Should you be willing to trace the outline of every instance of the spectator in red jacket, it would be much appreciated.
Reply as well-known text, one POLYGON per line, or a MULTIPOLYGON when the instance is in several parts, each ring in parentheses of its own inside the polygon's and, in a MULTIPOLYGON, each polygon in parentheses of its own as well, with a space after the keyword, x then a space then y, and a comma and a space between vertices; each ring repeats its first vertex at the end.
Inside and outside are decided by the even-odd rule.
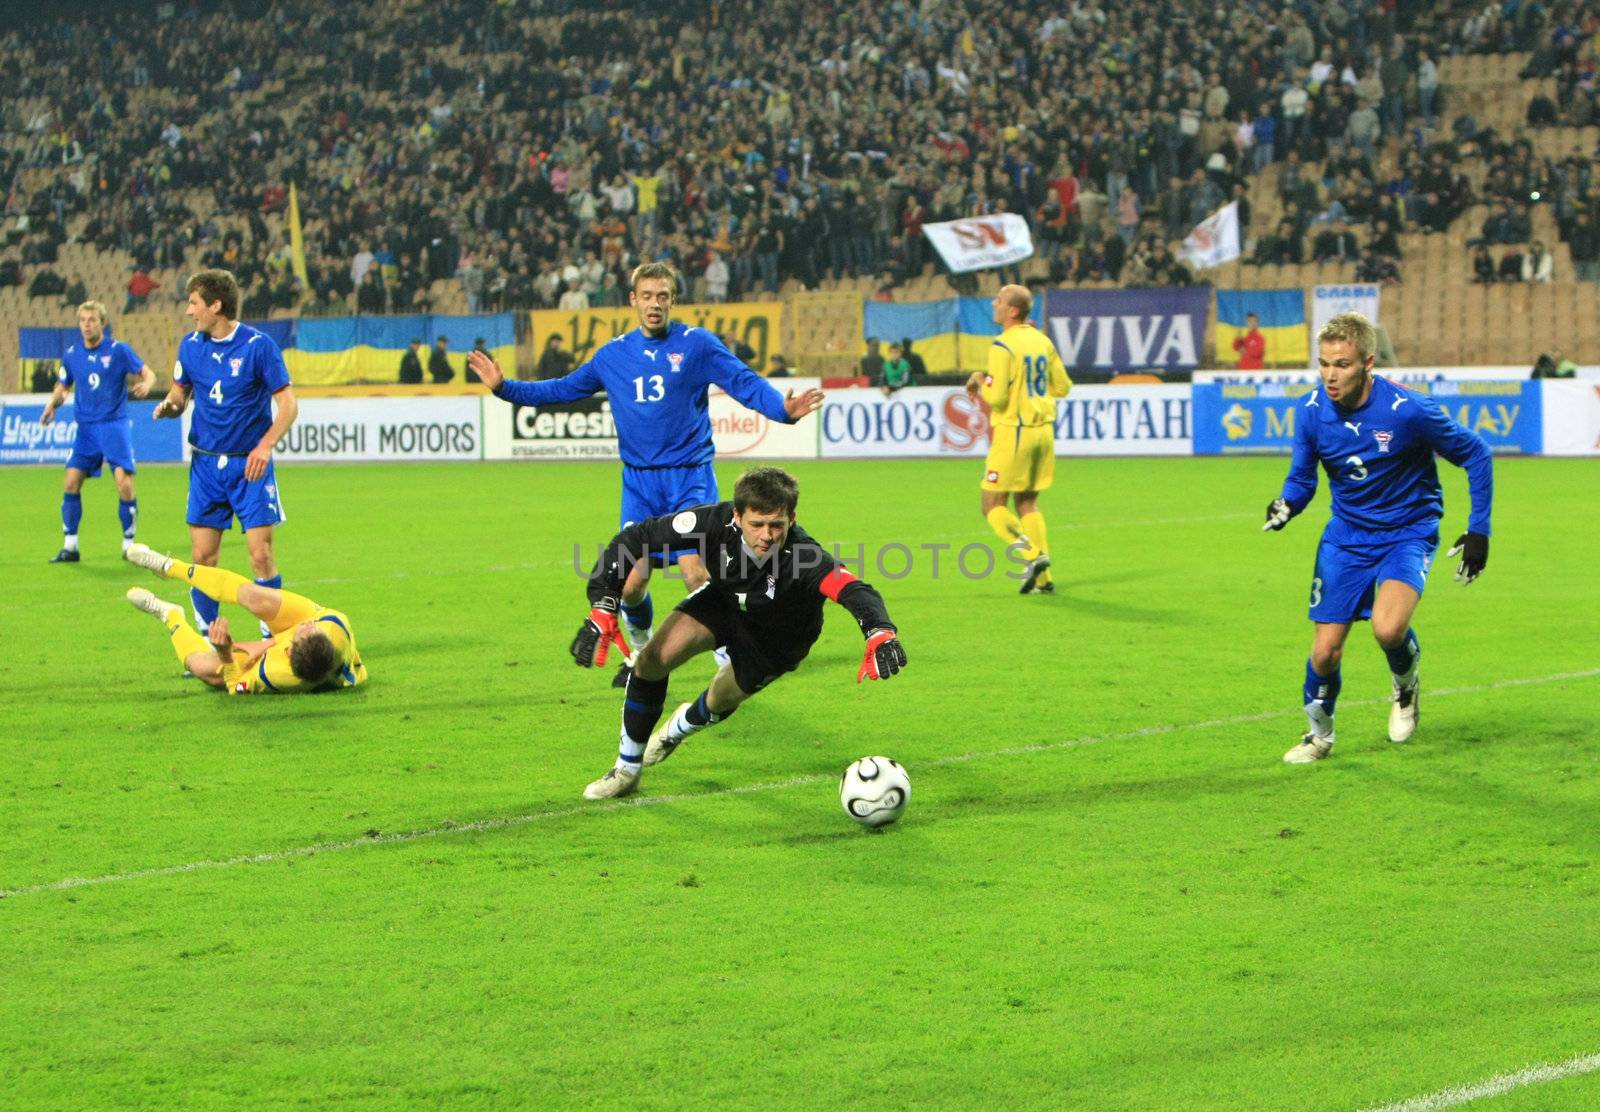
POLYGON ((1266 346, 1266 340, 1259 328, 1258 315, 1250 312, 1247 316, 1245 335, 1233 339, 1233 348, 1241 353, 1237 367, 1241 370, 1257 370, 1264 369, 1264 357, 1266 346))
POLYGON ((124 313, 130 313, 144 306, 152 292, 160 287, 160 283, 156 282, 143 267, 137 269, 126 285, 128 297, 124 307, 124 313))

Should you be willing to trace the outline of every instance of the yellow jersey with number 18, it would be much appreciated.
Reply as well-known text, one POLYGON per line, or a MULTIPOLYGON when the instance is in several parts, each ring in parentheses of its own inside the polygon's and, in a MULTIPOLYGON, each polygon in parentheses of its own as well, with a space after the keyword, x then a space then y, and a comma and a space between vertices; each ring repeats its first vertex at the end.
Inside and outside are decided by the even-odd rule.
POLYGON ((1018 426, 1032 427, 1053 424, 1056 411, 1056 399, 1068 396, 1072 383, 1056 349, 1047 336, 1032 324, 1027 322, 1007 327, 991 346, 988 367, 981 392, 991 411, 990 420, 993 426, 1010 428, 1018 426))

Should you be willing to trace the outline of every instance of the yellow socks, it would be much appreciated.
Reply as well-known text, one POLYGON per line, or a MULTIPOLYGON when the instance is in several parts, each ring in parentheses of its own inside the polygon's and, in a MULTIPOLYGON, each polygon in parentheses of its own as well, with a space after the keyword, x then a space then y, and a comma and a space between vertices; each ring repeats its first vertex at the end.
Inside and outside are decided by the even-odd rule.
MULTIPOLYGON (((1046 526, 1042 513, 1036 509, 1019 519, 1021 528, 1036 547, 1037 553, 1048 555, 1049 551, 1046 526)), ((1046 570, 1039 577, 1040 585, 1051 582, 1050 572, 1046 570)))
POLYGON ((237 604, 239 587, 253 583, 249 579, 230 571, 221 568, 190 564, 173 559, 165 575, 168 579, 184 581, 220 602, 237 604))
POLYGON ((164 623, 169 633, 174 650, 180 663, 187 666, 187 658, 191 653, 212 651, 210 644, 203 636, 190 627, 181 606, 170 611, 164 623))
MULTIPOLYGON (((1005 545, 1009 546, 1020 541, 1025 546, 1020 552, 1021 559, 1030 562, 1038 557, 1040 551, 1031 535, 1026 531, 1023 523, 1008 506, 1002 505, 993 508, 986 514, 986 520, 1005 545)), ((1036 513, 1030 517, 1039 517, 1036 513)))

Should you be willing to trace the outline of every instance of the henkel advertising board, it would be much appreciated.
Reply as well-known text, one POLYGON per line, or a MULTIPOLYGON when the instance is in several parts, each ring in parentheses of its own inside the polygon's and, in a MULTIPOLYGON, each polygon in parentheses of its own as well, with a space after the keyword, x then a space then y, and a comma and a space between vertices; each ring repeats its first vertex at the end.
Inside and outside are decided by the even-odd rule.
MULTIPOLYGON (((763 414, 746 408, 718 388, 712 388, 708 396, 709 411, 717 457, 732 457, 774 459, 816 458, 818 454, 818 414, 811 414, 793 425, 772 421, 763 414)), ((814 378, 773 379, 771 384, 785 395, 792 389, 797 395, 820 386, 820 379, 814 378)))
MULTIPOLYGON (((872 389, 832 390, 821 414, 821 453, 824 458, 986 456, 993 434, 986 405, 957 388, 911 387, 887 397, 872 389)), ((1075 386, 1067 398, 1058 402, 1054 429, 1057 455, 1188 455, 1192 450, 1191 394, 1188 385, 1075 386)))

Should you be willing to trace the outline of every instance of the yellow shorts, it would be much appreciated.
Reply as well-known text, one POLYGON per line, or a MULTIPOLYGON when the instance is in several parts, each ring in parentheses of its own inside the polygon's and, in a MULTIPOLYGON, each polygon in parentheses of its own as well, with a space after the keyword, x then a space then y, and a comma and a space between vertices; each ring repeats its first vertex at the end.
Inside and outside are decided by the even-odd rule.
POLYGON ((981 486, 982 490, 1009 492, 1042 491, 1052 485, 1055 465, 1054 430, 1052 425, 1036 426, 1000 426, 994 428, 994 439, 986 460, 984 477, 981 486))

